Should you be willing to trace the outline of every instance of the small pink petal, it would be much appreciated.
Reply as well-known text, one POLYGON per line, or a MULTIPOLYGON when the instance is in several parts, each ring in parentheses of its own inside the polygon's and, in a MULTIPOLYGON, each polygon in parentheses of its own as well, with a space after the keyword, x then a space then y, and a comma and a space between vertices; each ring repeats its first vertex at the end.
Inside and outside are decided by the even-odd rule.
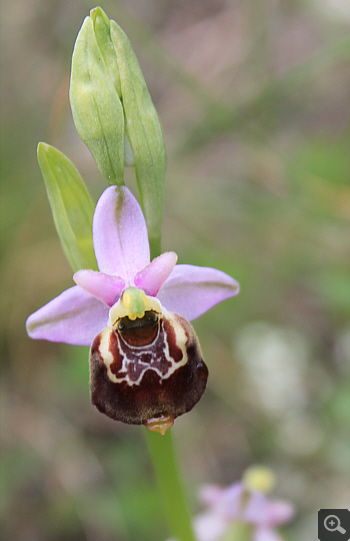
POLYGON ((125 283, 123 279, 117 276, 111 276, 100 272, 89 270, 80 270, 73 275, 73 278, 76 284, 92 295, 99 299, 110 307, 117 302, 121 292, 125 287, 125 283))
POLYGON ((124 186, 110 186, 102 194, 97 204, 93 221, 93 237, 95 253, 99 268, 105 274, 119 276, 125 281, 126 285, 132 285, 134 276, 150 262, 150 255, 146 224, 141 208, 131 192, 124 186))
POLYGON ((147 266, 138 273, 135 278, 134 281, 135 286, 144 290, 147 295, 156 296, 159 290, 171 273, 177 261, 177 255, 173 252, 166 252, 156 258, 147 266))
POLYGON ((197 515, 194 519, 194 528, 198 541, 220 541, 227 527, 227 523, 225 519, 212 512, 197 515))
POLYGON ((239 284, 232 278, 223 272, 212 268, 187 265, 176 265, 170 275, 161 288, 157 296, 162 304, 170 311, 175 312, 183 316, 189 320, 195 319, 207 311, 218 303, 239 293, 239 284))
POLYGON ((100 301, 82 289, 78 286, 74 286, 64 292, 34 313, 27 320, 26 326, 28 335, 34 339, 40 339, 77 345, 89 346, 96 335, 106 327, 108 320, 109 308, 100 301))
POLYGON ((270 501, 269 506, 269 525, 276 525, 283 524, 289 521, 294 517, 295 511, 294 507, 289 502, 281 500, 273 500, 275 501, 270 501))
POLYGON ((253 541, 283 541, 283 539, 279 534, 278 532, 271 528, 258 526, 253 533, 253 541))
POLYGON ((242 518, 241 510, 242 504, 242 498, 244 490, 242 483, 236 482, 231 485, 224 490, 221 497, 218 501, 215 506, 215 511, 222 516, 227 520, 237 520, 242 518))
POLYGON ((249 494, 249 499, 244 510, 243 514, 245 521, 255 524, 260 524, 260 525, 269 523, 269 514, 270 502, 265 494, 257 491, 251 491, 249 494))
POLYGON ((199 493, 199 498, 202 503, 206 505, 211 507, 215 505, 220 501, 224 494, 226 489, 216 485, 205 485, 200 488, 199 493))

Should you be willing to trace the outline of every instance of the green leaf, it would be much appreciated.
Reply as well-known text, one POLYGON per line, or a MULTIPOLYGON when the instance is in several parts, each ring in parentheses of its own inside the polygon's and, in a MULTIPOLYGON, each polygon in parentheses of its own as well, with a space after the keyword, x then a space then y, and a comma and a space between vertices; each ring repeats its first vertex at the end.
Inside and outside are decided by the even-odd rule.
POLYGON ((129 41, 126 35, 113 19, 110 23, 111 38, 117 55, 121 87, 122 100, 126 122, 126 129, 133 155, 135 172, 141 204, 145 216, 152 251, 157 251, 160 242, 166 163, 166 154, 162 131, 157 113, 153 104, 139 64, 129 41))
POLYGON ((93 18, 87 16, 77 37, 73 53, 70 86, 70 100, 74 122, 79 135, 91 152, 102 175, 109 184, 124 185, 124 114, 118 91, 120 95, 120 83, 114 50, 109 35, 109 20, 99 7, 93 10, 93 18))
POLYGON ((74 271, 85 268, 92 269, 97 269, 97 265, 94 252, 92 237, 92 223, 94 211, 94 203, 80 175, 70 160, 62 153, 50 145, 43 143, 39 143, 37 151, 38 161, 45 183, 53 215, 55 225, 64 251, 74 271))

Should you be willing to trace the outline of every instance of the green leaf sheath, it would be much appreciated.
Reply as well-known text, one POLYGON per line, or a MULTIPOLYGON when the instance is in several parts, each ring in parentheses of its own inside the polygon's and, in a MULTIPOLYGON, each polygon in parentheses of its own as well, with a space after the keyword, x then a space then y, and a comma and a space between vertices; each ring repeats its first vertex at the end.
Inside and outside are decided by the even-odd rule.
POLYGON ((108 24, 102 16, 97 16, 94 21, 87 16, 77 37, 73 53, 70 86, 70 100, 74 122, 79 135, 91 152, 102 175, 109 184, 124 185, 124 115, 122 105, 118 94, 119 84, 118 68, 113 53, 111 42, 108 38, 109 31, 108 24))
POLYGON ((44 143, 39 143, 37 153, 39 165, 44 179, 53 215, 55 225, 64 251, 74 271, 85 268, 92 269, 98 269, 93 248, 92 233, 92 222, 95 205, 79 173, 70 160, 59 151, 53 147, 44 143))
POLYGON ((164 140, 158 116, 149 93, 140 67, 134 52, 126 35, 113 19, 110 23, 111 36, 117 55, 121 86, 122 99, 126 122, 126 128, 133 155, 136 178, 138 186, 140 201, 146 220, 150 242, 151 245, 159 242, 161 232, 162 214, 166 165, 166 156, 164 140))

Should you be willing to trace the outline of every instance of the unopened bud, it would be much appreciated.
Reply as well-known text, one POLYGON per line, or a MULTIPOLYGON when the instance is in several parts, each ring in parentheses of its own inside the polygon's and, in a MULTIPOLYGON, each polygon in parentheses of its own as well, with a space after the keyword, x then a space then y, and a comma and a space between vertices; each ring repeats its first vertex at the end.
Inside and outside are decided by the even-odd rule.
POLYGON ((95 160, 100 172, 109 184, 124 184, 124 117, 123 108, 118 93, 120 86, 119 74, 113 47, 109 36, 109 24, 95 9, 94 18, 86 17, 76 40, 72 60, 70 91, 70 100, 74 122, 79 135, 89 149, 95 160))

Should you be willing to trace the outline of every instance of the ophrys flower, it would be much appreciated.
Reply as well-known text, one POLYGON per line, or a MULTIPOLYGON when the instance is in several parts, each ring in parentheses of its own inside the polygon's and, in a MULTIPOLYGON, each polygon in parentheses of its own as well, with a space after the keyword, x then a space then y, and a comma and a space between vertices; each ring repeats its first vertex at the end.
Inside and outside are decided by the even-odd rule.
POLYGON ((214 485, 208 485, 201 488, 201 499, 208 507, 207 511, 195 517, 194 526, 199 541, 215 541, 239 539, 248 539, 252 541, 283 541, 283 537, 279 533, 277 528, 291 520, 294 514, 294 507, 288 501, 270 499, 268 495, 274 484, 274 474, 265 467, 253 466, 246 471, 241 482, 237 482, 225 488, 214 485))
POLYGON ((104 191, 97 204, 93 222, 93 237, 95 254, 100 271, 80 270, 72 276, 77 285, 67 290, 30 316, 26 322, 29 337, 78 345, 91 345, 90 356, 91 388, 92 402, 101 411, 114 419, 133 424, 145 424, 149 428, 164 432, 177 416, 189 411, 201 397, 205 389, 208 372, 203 360, 197 337, 188 320, 193 320, 219 302, 237 294, 239 290, 238 283, 228 275, 216 269, 187 265, 176 265, 177 257, 174 252, 165 252, 151 262, 146 224, 140 207, 127 187, 111 186, 104 191))

